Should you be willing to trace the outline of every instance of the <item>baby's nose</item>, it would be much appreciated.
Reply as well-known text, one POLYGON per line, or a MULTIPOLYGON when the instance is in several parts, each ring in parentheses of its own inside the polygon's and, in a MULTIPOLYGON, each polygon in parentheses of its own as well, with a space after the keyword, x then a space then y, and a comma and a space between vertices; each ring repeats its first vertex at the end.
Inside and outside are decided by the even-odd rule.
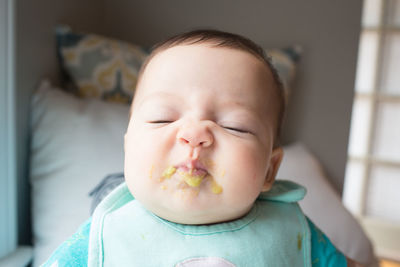
POLYGON ((177 137, 178 141, 182 144, 187 144, 191 146, 192 147, 203 147, 205 148, 211 146, 214 141, 214 140, 213 136, 206 122, 197 122, 199 123, 194 123, 183 125, 178 132, 177 137))

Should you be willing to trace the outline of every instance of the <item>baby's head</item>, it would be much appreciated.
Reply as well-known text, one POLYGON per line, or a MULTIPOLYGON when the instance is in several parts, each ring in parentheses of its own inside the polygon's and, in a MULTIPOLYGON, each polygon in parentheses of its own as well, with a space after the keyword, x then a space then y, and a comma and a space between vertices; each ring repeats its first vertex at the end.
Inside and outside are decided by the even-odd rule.
POLYGON ((241 217, 249 211, 260 192, 268 191, 273 183, 283 155, 278 139, 284 108, 282 86, 275 71, 264 55, 262 49, 248 39, 233 34, 207 30, 187 33, 173 37, 156 46, 140 71, 135 97, 132 105, 130 121, 125 138, 125 176, 128 187, 136 199, 146 208, 158 216, 174 222, 188 224, 206 224, 232 220, 241 217))

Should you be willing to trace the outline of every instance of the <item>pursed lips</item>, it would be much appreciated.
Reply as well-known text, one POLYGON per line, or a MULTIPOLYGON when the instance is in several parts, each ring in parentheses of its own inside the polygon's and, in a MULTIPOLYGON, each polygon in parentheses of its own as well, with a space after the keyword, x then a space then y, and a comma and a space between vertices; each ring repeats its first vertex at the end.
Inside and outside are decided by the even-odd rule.
MULTIPOLYGON (((206 168, 199 161, 195 160, 189 160, 187 161, 173 166, 169 166, 163 173, 162 177, 168 179, 172 177, 176 173, 181 177, 182 181, 188 186, 192 188, 198 188, 203 182, 203 181, 209 174, 206 168)), ((221 194, 223 190, 221 186, 215 181, 213 177, 209 177, 208 179, 211 183, 211 191, 215 194, 221 194)))
POLYGON ((177 165, 175 167, 177 171, 179 171, 190 174, 190 175, 197 176, 205 177, 208 173, 206 167, 197 160, 189 160, 185 162, 177 165))

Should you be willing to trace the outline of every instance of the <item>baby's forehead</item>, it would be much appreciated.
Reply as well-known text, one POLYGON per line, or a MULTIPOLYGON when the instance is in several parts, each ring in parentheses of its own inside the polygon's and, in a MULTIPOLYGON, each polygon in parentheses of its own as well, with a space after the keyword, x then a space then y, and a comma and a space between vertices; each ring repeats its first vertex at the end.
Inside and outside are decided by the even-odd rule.
MULTIPOLYGON (((225 56, 229 57, 231 55, 225 51, 237 52, 253 59, 256 62, 261 63, 260 67, 270 70, 269 65, 265 63, 263 59, 258 55, 250 50, 242 47, 235 47, 227 45, 221 45, 217 43, 210 41, 204 41, 206 42, 189 43, 185 43, 174 45, 167 47, 162 47, 152 52, 147 63, 148 64, 156 58, 163 54, 169 54, 173 53, 178 50, 181 51, 185 50, 185 55, 196 55, 201 50, 208 50, 214 53, 205 53, 201 56, 208 57, 212 57, 216 55, 221 56, 221 57, 225 56)), ((177 60, 177 58, 169 58, 169 60, 177 60)))
POLYGON ((220 81, 227 83, 235 81, 239 84, 247 82, 270 85, 274 81, 269 66, 259 58, 247 51, 235 48, 216 46, 211 43, 197 43, 195 44, 183 44, 156 50, 150 55, 145 65, 139 74, 137 85, 137 90, 148 87, 140 85, 143 79, 145 85, 158 79, 164 79, 167 81, 172 81, 184 79, 195 80, 205 75, 207 79, 216 79, 220 76, 220 81))
MULTIPOLYGON (((181 44, 163 48, 155 49, 146 61, 139 74, 137 85, 140 89, 140 82, 144 76, 152 78, 156 75, 168 68, 172 69, 176 69, 183 66, 182 73, 192 70, 198 71, 197 64, 214 70, 215 65, 221 68, 215 71, 223 73, 227 69, 237 72, 238 75, 246 71, 253 74, 245 76, 244 78, 258 78, 262 77, 264 83, 274 83, 274 78, 272 74, 270 66, 260 57, 252 53, 245 49, 240 49, 235 47, 223 46, 218 46, 211 42, 203 42, 205 43, 185 44, 181 44), (202 65, 203 61, 208 63, 202 65)), ((218 75, 218 73, 212 73, 212 76, 218 75)))
POLYGON ((183 80, 195 83, 199 76, 207 74, 206 79, 215 79, 226 74, 224 79, 219 79, 221 86, 215 89, 222 93, 230 86, 238 86, 242 84, 244 88, 250 84, 257 84, 263 94, 268 94, 275 87, 270 69, 262 60, 251 53, 242 49, 227 47, 216 46, 212 43, 206 42, 207 43, 186 44, 182 44, 155 50, 150 56, 144 68, 141 72, 141 76, 138 81, 135 97, 143 94, 147 94, 154 89, 154 83, 161 79, 170 82, 174 85, 179 84, 180 80, 183 80), (176 70, 170 75, 170 69, 176 70), (142 87, 142 78, 144 85, 142 87))

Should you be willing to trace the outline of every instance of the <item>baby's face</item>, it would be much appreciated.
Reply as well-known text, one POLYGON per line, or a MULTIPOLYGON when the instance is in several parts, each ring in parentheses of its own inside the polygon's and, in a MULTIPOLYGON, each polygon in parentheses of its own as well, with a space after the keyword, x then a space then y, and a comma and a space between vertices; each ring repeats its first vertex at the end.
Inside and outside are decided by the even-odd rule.
POLYGON ((148 64, 137 89, 131 117, 125 139, 125 175, 128 187, 136 199, 149 210, 167 220, 187 224, 205 224, 231 220, 241 217, 249 211, 260 192, 268 190, 271 186, 282 156, 282 149, 273 149, 273 141, 276 124, 276 101, 273 93, 274 87, 271 73, 259 60, 249 53, 229 48, 217 48, 204 44, 175 46, 159 53, 148 64))

